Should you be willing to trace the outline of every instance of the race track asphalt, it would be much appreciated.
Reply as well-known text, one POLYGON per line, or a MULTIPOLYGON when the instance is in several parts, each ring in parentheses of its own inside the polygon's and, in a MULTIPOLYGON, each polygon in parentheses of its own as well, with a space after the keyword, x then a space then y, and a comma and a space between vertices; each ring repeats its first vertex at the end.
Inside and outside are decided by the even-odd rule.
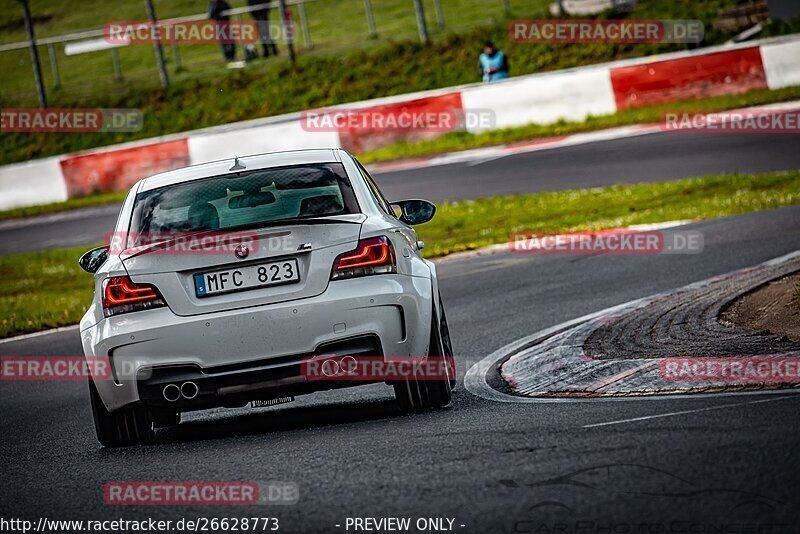
MULTIPOLYGON (((94 438, 85 383, 69 382, 0 382, 0 450, 4 463, 0 484, 0 518, 86 519, 274 516, 280 518, 281 532, 344 532, 347 517, 453 517, 456 533, 560 532, 601 533, 632 532, 797 532, 800 521, 800 396, 792 393, 526 404, 494 403, 458 388, 452 408, 415 416, 399 415, 390 388, 380 385, 313 395, 283 406, 192 414, 177 429, 161 432, 157 445, 105 451, 94 438), (301 501, 293 506, 248 508, 116 507, 103 504, 103 483, 121 480, 277 480, 298 482, 301 501)), ((438 267, 460 373, 492 351, 533 332, 600 309, 745 267, 800 249, 800 206, 696 223, 687 228, 705 233, 705 252, 693 255, 583 256, 497 255, 445 260, 438 267)), ((80 355, 76 330, 0 344, 0 355, 80 355)))
MULTIPOLYGON (((781 171, 800 168, 800 156, 796 136, 771 134, 707 134, 666 132, 513 155, 497 159, 475 161, 377 174, 376 180, 388 199, 425 198, 435 202, 502 195, 670 180, 716 173, 781 171)), ((107 233, 113 230, 118 208, 113 205, 24 220, 0 221, 0 254, 4 254, 88 245, 102 242, 107 233)))

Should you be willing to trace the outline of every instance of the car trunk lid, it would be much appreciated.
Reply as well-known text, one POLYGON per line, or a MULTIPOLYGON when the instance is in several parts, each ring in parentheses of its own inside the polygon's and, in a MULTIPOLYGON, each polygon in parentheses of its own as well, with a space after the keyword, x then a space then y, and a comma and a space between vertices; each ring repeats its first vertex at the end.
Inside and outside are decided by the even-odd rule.
POLYGON ((355 248, 366 216, 362 214, 349 214, 269 225, 258 229, 231 233, 237 237, 224 246, 213 246, 210 251, 202 245, 205 234, 197 234, 194 239, 178 248, 169 240, 123 252, 121 257, 126 270, 134 282, 152 284, 159 290, 173 312, 181 317, 265 305, 317 296, 327 288, 333 263, 337 256, 355 248), (300 280, 262 287, 251 287, 244 289, 229 287, 227 292, 199 296, 195 276, 210 273, 231 273, 238 271, 246 276, 263 265, 296 260, 300 280), (248 247, 248 253, 241 257, 233 251, 240 240, 248 247))

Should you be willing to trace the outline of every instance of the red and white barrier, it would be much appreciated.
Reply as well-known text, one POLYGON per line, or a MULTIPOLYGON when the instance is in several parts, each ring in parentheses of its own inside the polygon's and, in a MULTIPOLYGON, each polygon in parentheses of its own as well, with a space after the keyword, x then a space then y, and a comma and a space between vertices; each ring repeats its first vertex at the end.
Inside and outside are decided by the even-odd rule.
MULTIPOLYGON (((582 121, 591 115, 605 115, 617 112, 608 67, 583 68, 515 78, 500 83, 475 86, 462 90, 462 98, 465 110, 491 110, 495 116, 495 129, 526 125, 531 123, 546 124, 561 120, 582 121)), ((470 133, 478 133, 486 128, 470 128, 470 133)))
POLYGON ((453 92, 396 102, 384 103, 380 105, 348 110, 348 114, 352 115, 355 126, 344 126, 337 131, 341 146, 352 152, 362 152, 376 149, 399 142, 414 142, 441 136, 445 131, 435 128, 428 131, 416 129, 381 128, 380 125, 390 123, 389 119, 398 117, 405 112, 410 116, 422 117, 426 114, 449 114, 458 115, 463 109, 461 92, 453 92))
POLYGON ((68 195, 72 197, 87 195, 92 193, 127 190, 142 177, 173 169, 184 167, 190 164, 189 154, 185 138, 170 141, 160 142, 111 150, 105 150, 63 157, 60 162, 68 195))
POLYGON ((618 110, 664 103, 677 100, 709 97, 746 92, 750 90, 768 88, 759 47, 748 48, 665 60, 656 60, 647 63, 610 69, 611 81, 618 110))
POLYGON ((237 156, 306 148, 327 148, 340 146, 338 133, 308 132, 303 129, 299 120, 295 119, 287 122, 278 122, 215 133, 192 135, 188 136, 188 153, 191 164, 204 163, 237 156))
POLYGON ((800 62, 800 39, 788 42, 762 45, 760 49, 768 87, 771 89, 775 89, 792 86, 800 85, 800 68, 797 67, 800 62))
MULTIPOLYGON (((688 98, 732 94, 763 88, 776 89, 800 84, 800 37, 792 36, 750 43, 618 61, 594 66, 516 77, 493 84, 479 84, 422 92, 336 106, 330 109, 358 115, 368 113, 378 117, 394 115, 401 111, 417 112, 492 113, 495 119, 491 129, 484 124, 467 126, 471 133, 535 123, 546 124, 561 120, 580 121, 592 116, 611 114, 619 110, 688 98)), ((125 190, 142 177, 184 166, 249 154, 308 148, 343 147, 356 152, 371 150, 401 141, 413 141, 443 135, 442 131, 410 131, 344 127, 328 131, 310 129, 299 113, 200 130, 159 140, 150 140, 75 154, 0 167, 0 209, 54 202, 91 193, 125 190)))
POLYGON ((17 207, 50 203, 64 201, 69 198, 58 156, 0 167, 0 209, 5 210, 17 207))

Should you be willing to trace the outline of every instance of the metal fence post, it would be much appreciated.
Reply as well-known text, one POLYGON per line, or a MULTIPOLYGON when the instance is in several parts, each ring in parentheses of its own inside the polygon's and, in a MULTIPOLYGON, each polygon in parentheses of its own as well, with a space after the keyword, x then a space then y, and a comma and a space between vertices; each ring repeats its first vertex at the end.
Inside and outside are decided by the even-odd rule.
POLYGON ((364 0, 365 10, 368 24, 369 32, 369 38, 373 39, 377 38, 377 33, 372 9, 371 0, 364 0))
POLYGON ((445 25, 445 22, 440 0, 434 0, 434 5, 437 22, 437 26, 442 29, 445 25))
POLYGON ((429 38, 426 20, 425 19, 424 8, 421 0, 414 0, 415 9, 419 32, 420 40, 421 42, 426 44, 429 42, 429 38))
POLYGON ((504 10, 507 15, 511 15, 511 11, 510 0, 503 0, 504 10))
POLYGON ((182 59, 178 44, 172 44, 173 53, 173 57, 175 62, 175 67, 177 73, 183 70, 182 63, 182 59))
MULTIPOLYGON (((161 84, 165 89, 169 87, 169 80, 164 61, 162 48, 160 40, 156 38, 154 42, 155 51, 161 84)), ((146 7, 149 19, 155 27, 157 20, 155 9, 151 0, 145 0, 146 7)))
POLYGON ((112 48, 111 50, 113 66, 114 67, 115 79, 119 80, 123 78, 118 51, 118 48, 112 48))
POLYGON ((43 82, 39 57, 35 40, 34 27, 31 16, 28 0, 20 0, 23 7, 26 31, 29 39, 29 45, 33 67, 35 80, 37 88, 38 98, 40 108, 47 108, 47 103, 46 94, 43 82))
POLYGON ((305 45, 307 49, 312 48, 311 38, 309 29, 308 24, 305 2, 302 2, 298 4, 299 13, 302 31, 305 45))
POLYGON ((48 43, 48 50, 52 73, 54 81, 54 87, 57 88, 61 86, 60 75, 57 60, 55 49, 52 43, 48 43))

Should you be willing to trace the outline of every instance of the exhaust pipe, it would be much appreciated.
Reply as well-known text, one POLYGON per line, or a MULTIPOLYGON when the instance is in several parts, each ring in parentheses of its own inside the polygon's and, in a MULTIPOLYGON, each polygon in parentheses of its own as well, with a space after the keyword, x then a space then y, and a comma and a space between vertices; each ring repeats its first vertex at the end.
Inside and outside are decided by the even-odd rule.
POLYGON ((162 394, 163 394, 163 398, 169 402, 174 402, 178 401, 181 395, 181 389, 175 384, 169 384, 164 387, 162 394))
POLYGON ((339 362, 341 370, 346 374, 351 374, 356 372, 358 367, 358 363, 356 359, 352 356, 345 356, 339 362))
POLYGON ((322 372, 325 376, 330 377, 337 375, 339 372, 339 364, 336 360, 328 359, 322 363, 321 368, 322 372))
POLYGON ((194 398, 198 395, 199 391, 198 386, 194 382, 188 381, 181 385, 180 392, 186 400, 190 400, 194 398))
POLYGON ((321 366, 321 370, 324 375, 328 377, 333 377, 352 374, 357 370, 358 364, 356 359, 351 356, 345 356, 338 360, 334 359, 328 359, 323 362, 321 366))

